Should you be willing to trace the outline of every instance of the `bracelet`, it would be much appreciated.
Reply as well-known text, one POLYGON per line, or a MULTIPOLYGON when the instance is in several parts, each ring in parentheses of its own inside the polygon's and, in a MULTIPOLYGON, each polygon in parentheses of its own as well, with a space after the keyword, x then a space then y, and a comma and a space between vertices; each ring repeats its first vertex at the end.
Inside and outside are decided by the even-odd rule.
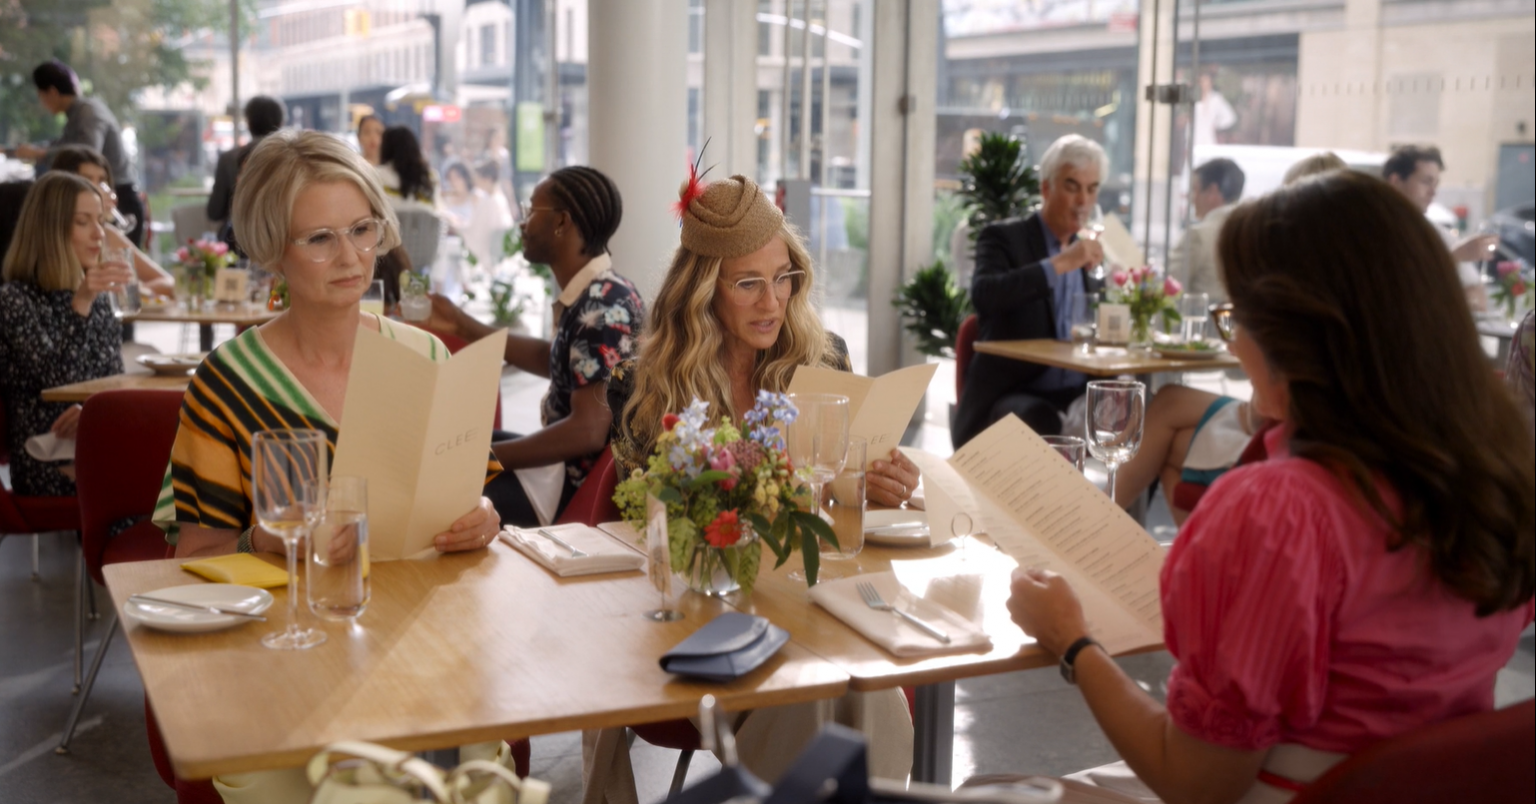
POLYGON ((1085 635, 1074 642, 1063 654, 1060 661, 1060 670, 1063 677, 1069 684, 1076 685, 1075 661, 1080 652, 1091 645, 1102 647, 1097 641, 1085 635))
POLYGON ((237 541, 237 553, 255 553, 252 543, 252 539, 255 528, 254 525, 242 532, 237 541))

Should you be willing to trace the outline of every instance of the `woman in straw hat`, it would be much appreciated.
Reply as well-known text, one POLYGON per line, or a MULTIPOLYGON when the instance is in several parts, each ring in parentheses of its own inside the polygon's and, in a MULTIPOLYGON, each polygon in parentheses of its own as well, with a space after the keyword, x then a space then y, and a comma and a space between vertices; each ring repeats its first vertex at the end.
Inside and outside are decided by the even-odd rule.
MULTIPOLYGON (((623 477, 644 465, 656 442, 664 415, 684 410, 695 398, 707 401, 712 416, 722 412, 737 422, 754 404, 758 390, 785 392, 797 366, 815 366, 851 370, 845 344, 822 327, 812 302, 814 268, 800 236, 754 182, 739 175, 704 186, 694 178, 684 185, 677 208, 681 221, 681 240, 647 320, 638 358, 616 366, 607 391, 614 417, 613 452, 623 477)), ((834 721, 863 731, 870 739, 869 773, 884 778, 905 778, 911 767, 913 727, 903 694, 895 689, 874 693, 852 693, 840 699, 756 710, 738 726, 736 742, 742 763, 763 779, 778 779, 825 722, 834 721)), ((637 799, 622 728, 584 734, 586 803, 627 804, 637 799)), ((909 498, 919 479, 917 467, 895 449, 886 459, 874 462, 866 476, 869 501, 894 507, 909 498)))
MULTIPOLYGON (((734 422, 752 408, 759 390, 785 392, 798 366, 820 366, 850 371, 845 343, 823 328, 812 301, 815 269, 799 235, 753 181, 739 175, 702 186, 694 179, 684 186, 680 201, 681 239, 648 319, 639 358, 616 367, 607 393, 615 418, 612 449, 623 476, 644 465, 661 430, 663 415, 683 410, 696 398, 708 402, 711 415, 728 414, 734 422)), ((867 476, 868 500, 876 505, 897 506, 909 499, 918 482, 918 468, 896 449, 886 459, 873 462, 867 476)))

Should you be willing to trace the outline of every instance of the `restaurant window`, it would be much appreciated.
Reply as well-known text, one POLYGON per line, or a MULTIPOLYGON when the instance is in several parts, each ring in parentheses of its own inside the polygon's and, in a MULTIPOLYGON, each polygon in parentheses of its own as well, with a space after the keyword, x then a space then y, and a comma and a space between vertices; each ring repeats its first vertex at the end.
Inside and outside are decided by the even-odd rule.
POLYGON ((496 30, 494 25, 490 24, 481 25, 479 30, 480 48, 480 66, 491 66, 497 63, 496 52, 496 30))

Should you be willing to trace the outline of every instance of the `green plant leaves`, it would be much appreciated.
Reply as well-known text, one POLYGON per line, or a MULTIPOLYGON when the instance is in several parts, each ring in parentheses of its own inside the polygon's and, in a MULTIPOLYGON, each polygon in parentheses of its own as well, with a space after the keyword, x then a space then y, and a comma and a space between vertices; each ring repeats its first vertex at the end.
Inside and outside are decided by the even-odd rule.
POLYGON ((911 281, 901 287, 892 303, 899 310, 904 322, 904 327, 916 340, 918 349, 922 354, 938 357, 953 357, 953 346, 962 322, 972 309, 968 295, 956 285, 953 275, 941 260, 915 273, 911 281))

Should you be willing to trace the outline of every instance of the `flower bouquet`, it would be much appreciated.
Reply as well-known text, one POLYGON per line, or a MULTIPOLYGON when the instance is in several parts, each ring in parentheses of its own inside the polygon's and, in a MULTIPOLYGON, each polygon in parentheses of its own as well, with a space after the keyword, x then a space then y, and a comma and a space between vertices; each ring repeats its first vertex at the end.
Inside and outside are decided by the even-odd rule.
POLYGON ((1498 305, 1503 307, 1507 318, 1512 321, 1518 320, 1518 307, 1529 300, 1528 294, 1529 288, 1518 263, 1513 261, 1500 261, 1496 267, 1496 273, 1491 290, 1491 298, 1498 305))
POLYGON ((618 485, 614 498, 625 520, 644 533, 647 497, 652 495, 667 506, 670 559, 673 569, 681 573, 690 589, 719 596, 738 589, 751 594, 762 554, 755 540, 762 539, 777 557, 776 567, 782 565, 798 545, 803 551, 808 585, 815 584, 819 565, 818 537, 836 545, 835 534, 823 519, 811 513, 809 485, 788 459, 782 427, 794 421, 797 411, 785 395, 761 391, 753 409, 744 416, 745 433, 724 418, 711 428, 707 419, 708 403, 697 399, 680 415, 668 414, 645 472, 637 469, 618 485))
POLYGON ((1127 305, 1131 311, 1131 347, 1150 348, 1152 341, 1150 323, 1158 313, 1162 314, 1165 327, 1182 321, 1175 299, 1183 292, 1180 283, 1171 277, 1161 277, 1150 265, 1124 270, 1116 270, 1110 277, 1106 294, 1109 302, 1127 305))
POLYGON ((179 248, 175 253, 177 265, 185 280, 187 295, 194 305, 212 296, 215 278, 219 270, 234 265, 235 257, 226 242, 209 240, 196 240, 189 238, 186 245, 179 248))

